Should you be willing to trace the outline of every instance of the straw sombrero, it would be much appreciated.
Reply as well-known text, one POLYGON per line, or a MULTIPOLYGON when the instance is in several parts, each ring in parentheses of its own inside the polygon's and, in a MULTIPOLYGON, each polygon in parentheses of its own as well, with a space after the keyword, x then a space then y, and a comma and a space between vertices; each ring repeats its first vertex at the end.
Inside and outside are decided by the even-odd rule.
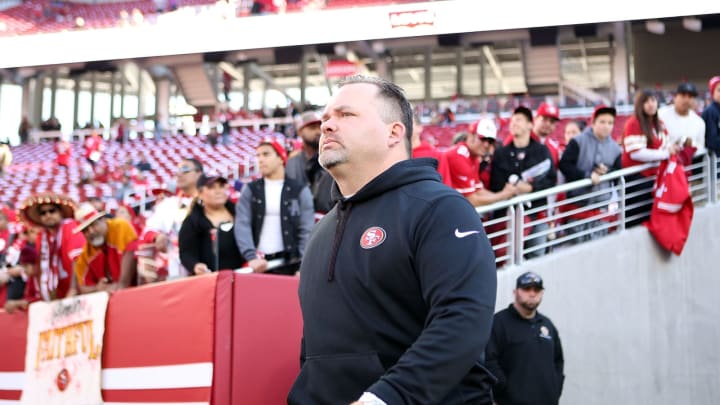
POLYGON ((59 207, 63 218, 73 218, 76 207, 76 204, 74 200, 67 196, 50 192, 43 192, 29 197, 22 202, 19 208, 19 215, 21 220, 28 224, 36 226, 42 226, 39 213, 37 209, 38 206, 46 204, 53 204, 59 207))

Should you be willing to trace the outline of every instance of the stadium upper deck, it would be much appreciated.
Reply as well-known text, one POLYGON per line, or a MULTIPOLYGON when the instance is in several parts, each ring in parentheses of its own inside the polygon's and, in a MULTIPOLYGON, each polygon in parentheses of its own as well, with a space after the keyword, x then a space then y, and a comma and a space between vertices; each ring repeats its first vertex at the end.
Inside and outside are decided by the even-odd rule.
MULTIPOLYGON (((100 30, 72 30, 40 35, 25 35, 0 38, 0 48, 5 51, 0 68, 45 65, 95 60, 113 60, 153 56, 306 45, 350 41, 416 37, 420 36, 492 31, 603 22, 639 20, 685 15, 700 16, 720 12, 720 7, 717 2, 703 0, 685 4, 673 3, 657 3, 651 9, 640 3, 629 3, 619 0, 608 0, 601 8, 588 7, 582 2, 563 2, 551 6, 563 12, 549 12, 549 3, 524 0, 508 3, 499 2, 488 8, 478 0, 446 0, 421 2, 393 1, 388 4, 348 9, 344 7, 285 14, 248 18, 237 18, 221 13, 179 13, 170 18, 143 19, 143 23, 133 26, 108 28, 100 30), (68 42, 84 46, 67 47, 68 42)), ((344 0, 340 3, 349 4, 350 0, 344 0)))

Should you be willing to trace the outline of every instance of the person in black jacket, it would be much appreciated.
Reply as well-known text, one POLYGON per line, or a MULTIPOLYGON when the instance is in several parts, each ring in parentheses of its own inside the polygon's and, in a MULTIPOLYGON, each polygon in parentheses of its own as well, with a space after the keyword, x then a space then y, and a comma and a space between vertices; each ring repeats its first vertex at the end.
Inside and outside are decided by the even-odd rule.
POLYGON ((460 194, 442 184, 434 159, 411 159, 412 109, 399 86, 382 79, 354 75, 341 83, 339 89, 324 110, 319 161, 337 181, 332 193, 339 202, 318 223, 307 246, 301 267, 299 293, 304 325, 301 353, 301 370, 288 396, 289 405, 349 404, 430 405, 491 404, 491 375, 484 367, 484 348, 489 337, 497 284, 493 253, 479 217, 470 203, 460 194))
POLYGON ((259 169, 263 177, 250 183, 243 188, 236 208, 235 225, 235 236, 239 251, 248 261, 247 266, 257 273, 270 272, 292 275, 296 272, 314 223, 314 213, 312 196, 308 187, 299 181, 285 177, 285 164, 287 160, 287 154, 283 146, 272 138, 263 139, 256 149, 259 169))
MULTIPOLYGON (((532 113, 528 108, 520 106, 514 110, 510 123, 510 132, 513 140, 508 144, 496 150, 492 160, 490 187, 491 191, 496 192, 503 190, 507 183, 515 184, 517 194, 526 194, 546 189, 555 186, 557 177, 551 153, 547 147, 537 141, 531 134, 533 120, 532 113)), ((547 234, 542 234, 549 229, 549 222, 540 220, 547 217, 547 211, 538 209, 547 205, 547 197, 531 201, 530 207, 525 208, 531 221, 540 221, 530 229, 532 233, 525 242, 525 248, 531 251, 527 253, 527 257, 538 257, 544 254, 545 248, 535 247, 547 242, 547 234)))
POLYGON ((557 405, 561 395, 564 379, 564 360, 560 338, 557 330, 550 319, 536 311, 543 298, 543 280, 537 273, 525 272, 516 279, 515 300, 509 307, 495 314, 492 329, 492 334, 486 350, 487 367, 498 378, 493 390, 497 405, 557 405))
POLYGON ((202 274, 213 271, 240 268, 245 261, 237 248, 233 231, 235 206, 228 200, 227 179, 220 176, 210 176, 202 175, 197 181, 198 195, 187 217, 183 222, 179 232, 179 248, 181 264, 192 274, 202 274))
POLYGON ((285 169, 286 177, 296 180, 308 186, 312 194, 315 212, 323 214, 328 212, 334 203, 331 198, 330 191, 332 187, 332 178, 320 165, 318 161, 318 151, 320 135, 320 113, 313 111, 307 111, 298 117, 296 121, 296 130, 303 142, 302 150, 294 156, 288 159, 285 169))

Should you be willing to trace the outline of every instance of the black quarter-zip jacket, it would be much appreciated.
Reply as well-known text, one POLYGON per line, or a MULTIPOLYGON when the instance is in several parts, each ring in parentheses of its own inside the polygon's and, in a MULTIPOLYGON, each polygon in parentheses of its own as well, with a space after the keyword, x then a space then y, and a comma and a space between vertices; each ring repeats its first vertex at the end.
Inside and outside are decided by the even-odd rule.
POLYGON ((299 295, 304 319, 304 328, 301 372, 288 397, 290 405, 348 404, 358 399, 364 391, 372 392, 389 405, 404 404, 490 404, 492 376, 483 366, 484 350, 489 337, 496 295, 496 277, 494 256, 477 212, 463 196, 442 184, 430 158, 401 161, 378 176, 351 197, 340 201, 318 224, 308 245, 301 268, 299 295))
POLYGON ((507 308, 495 314, 491 337, 486 350, 486 357, 489 370, 497 377, 498 381, 493 388, 496 402, 500 405, 557 405, 561 394, 564 380, 564 360, 561 341, 557 329, 549 318, 537 312, 532 319, 523 318, 511 303, 507 308))

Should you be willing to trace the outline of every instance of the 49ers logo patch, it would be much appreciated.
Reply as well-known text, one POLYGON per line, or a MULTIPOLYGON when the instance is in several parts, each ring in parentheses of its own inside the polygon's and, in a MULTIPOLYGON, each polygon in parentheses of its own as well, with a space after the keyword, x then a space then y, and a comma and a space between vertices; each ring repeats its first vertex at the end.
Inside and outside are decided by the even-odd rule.
POLYGON ((386 238, 386 233, 384 229, 380 227, 374 226, 376 227, 371 227, 364 231, 361 237, 360 242, 360 246, 364 249, 369 249, 374 248, 378 246, 384 242, 386 238))
POLYGON ((70 383, 71 378, 69 373, 67 369, 62 369, 58 374, 56 378, 56 384, 58 388, 61 392, 65 390, 70 383))

